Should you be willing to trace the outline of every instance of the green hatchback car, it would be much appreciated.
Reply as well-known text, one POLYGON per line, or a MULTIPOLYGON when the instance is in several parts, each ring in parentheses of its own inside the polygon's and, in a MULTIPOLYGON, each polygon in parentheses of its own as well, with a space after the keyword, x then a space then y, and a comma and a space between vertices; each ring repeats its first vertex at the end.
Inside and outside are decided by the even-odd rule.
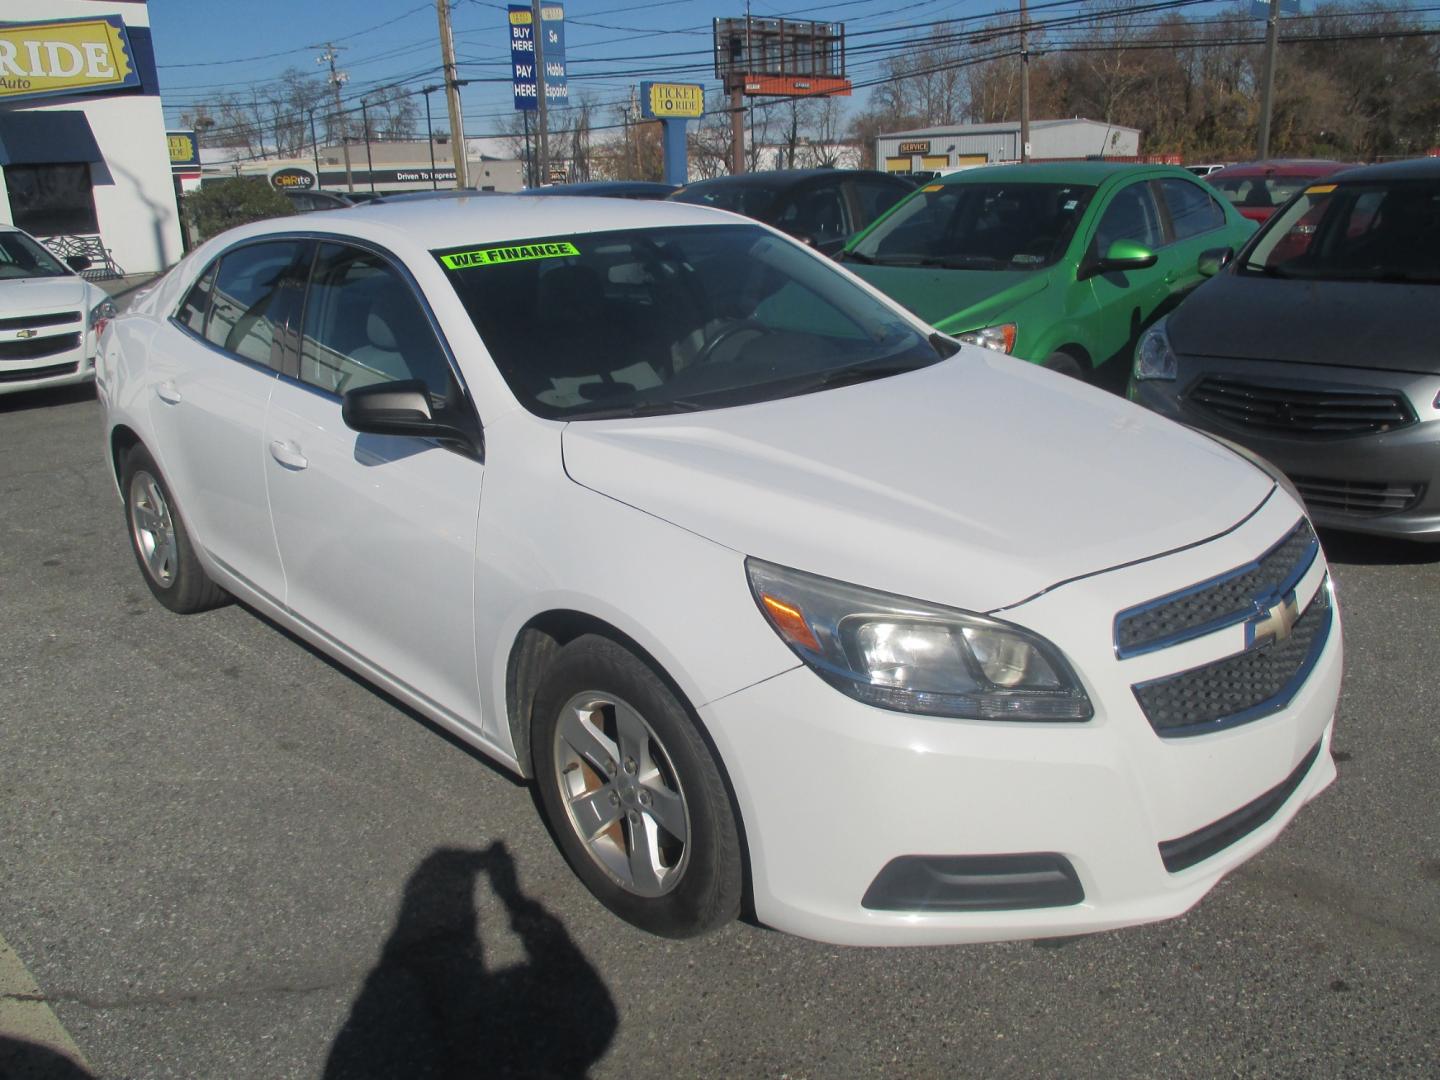
POLYGON ((947 334, 1084 378, 1113 357, 1126 372, 1139 334, 1224 262, 1256 228, 1214 192, 1180 167, 1084 162, 985 167, 954 174, 928 183, 851 241, 839 257, 851 270, 947 334))

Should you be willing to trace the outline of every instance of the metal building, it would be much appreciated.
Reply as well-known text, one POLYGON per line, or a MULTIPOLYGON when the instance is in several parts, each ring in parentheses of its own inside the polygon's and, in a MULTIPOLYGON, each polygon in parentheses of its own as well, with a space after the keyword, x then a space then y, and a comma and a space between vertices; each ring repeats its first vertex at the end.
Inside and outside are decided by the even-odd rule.
MULTIPOLYGON (((1020 161, 1021 157, 1020 128, 1019 121, 983 124, 959 124, 882 134, 876 138, 876 166, 890 172, 934 171, 960 166, 1020 161)), ((1082 118, 1030 122, 1031 160, 1080 159, 1091 157, 1134 158, 1139 155, 1140 130, 1082 118)))

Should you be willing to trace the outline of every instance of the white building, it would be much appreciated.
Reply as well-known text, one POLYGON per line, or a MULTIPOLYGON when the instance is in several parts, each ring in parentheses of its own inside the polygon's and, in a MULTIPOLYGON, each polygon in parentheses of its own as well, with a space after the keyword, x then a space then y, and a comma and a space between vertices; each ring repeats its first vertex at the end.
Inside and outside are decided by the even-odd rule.
POLYGON ((0 219, 43 237, 97 237, 124 273, 155 272, 179 259, 182 249, 178 213, 146 3, 142 0, 0 0, 0 192, 0 219))
MULTIPOLYGON (((947 125, 882 134, 876 138, 876 167, 891 172, 935 171, 961 166, 1021 161, 1020 123, 1016 122, 947 125)), ((1069 160, 1099 157, 1131 160, 1139 156, 1140 130, 1082 118, 1063 120, 1041 120, 1030 122, 1031 160, 1069 160)))

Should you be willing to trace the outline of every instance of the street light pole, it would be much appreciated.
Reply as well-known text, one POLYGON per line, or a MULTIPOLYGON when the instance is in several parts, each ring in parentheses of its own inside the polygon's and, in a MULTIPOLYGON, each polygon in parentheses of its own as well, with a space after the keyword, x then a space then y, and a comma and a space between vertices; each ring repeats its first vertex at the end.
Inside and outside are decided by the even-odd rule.
POLYGON ((376 188, 371 150, 371 136, 368 118, 368 100, 362 97, 361 101, 362 121, 366 146, 367 170, 369 177, 371 192, 375 192, 376 188))
POLYGON ((1019 0, 1020 24, 1020 49, 1022 64, 1021 73, 1020 132, 1021 148, 1020 161, 1027 164, 1030 159, 1030 95, 1027 5, 1025 0, 1019 0))
POLYGON ((1269 0, 1269 12, 1267 22, 1265 68, 1258 143, 1258 158, 1263 161, 1269 157, 1275 71, 1277 55, 1280 0, 1269 0))
POLYGON ((435 85, 431 86, 422 87, 421 91, 425 98, 427 129, 427 141, 429 145, 430 167, 430 172, 432 183, 432 190, 439 188, 436 179, 436 171, 434 151, 434 144, 430 98, 430 94, 441 87, 435 85))
POLYGON ((546 74, 543 53, 544 32, 541 0, 531 0, 533 35, 535 55, 537 90, 539 176, 538 186, 544 186, 549 180, 548 117, 546 82, 546 74))

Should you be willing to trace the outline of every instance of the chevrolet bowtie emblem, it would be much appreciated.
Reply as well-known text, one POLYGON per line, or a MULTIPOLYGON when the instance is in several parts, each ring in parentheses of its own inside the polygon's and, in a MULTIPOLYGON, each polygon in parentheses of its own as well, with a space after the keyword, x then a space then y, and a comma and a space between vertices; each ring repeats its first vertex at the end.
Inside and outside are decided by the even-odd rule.
POLYGON ((24 329, 17 332, 17 338, 22 339, 28 339, 37 336, 38 331, 33 329, 24 329))
POLYGON ((1293 590, 1277 602, 1262 610, 1259 615, 1247 623, 1247 647, 1254 647, 1265 644, 1283 642, 1290 636, 1299 617, 1299 607, 1293 590))

